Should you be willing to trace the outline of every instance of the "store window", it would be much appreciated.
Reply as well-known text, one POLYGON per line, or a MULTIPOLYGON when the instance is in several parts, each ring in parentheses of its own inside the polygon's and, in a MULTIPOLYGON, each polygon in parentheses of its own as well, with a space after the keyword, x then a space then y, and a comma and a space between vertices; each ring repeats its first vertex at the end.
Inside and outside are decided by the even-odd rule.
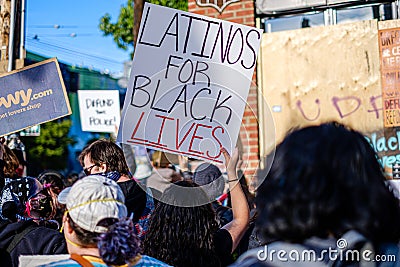
POLYGON ((275 18, 271 19, 265 19, 264 24, 265 28, 264 29, 265 32, 274 32, 304 28, 309 27, 313 27, 320 26, 324 25, 324 16, 322 12, 318 13, 297 15, 288 17, 275 18))
POLYGON ((374 7, 370 6, 366 6, 368 7, 349 8, 343 9, 338 9, 336 12, 337 20, 337 24, 341 24, 345 23, 358 21, 365 20, 369 20, 374 19, 374 7))

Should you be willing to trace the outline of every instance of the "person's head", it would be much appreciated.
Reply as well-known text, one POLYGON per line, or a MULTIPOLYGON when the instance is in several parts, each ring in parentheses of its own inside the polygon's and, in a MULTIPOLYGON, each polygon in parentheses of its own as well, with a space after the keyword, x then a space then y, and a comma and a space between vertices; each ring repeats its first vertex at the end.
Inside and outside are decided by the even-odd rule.
POLYGON ((300 242, 312 236, 326 237, 330 235, 339 237, 349 230, 356 230, 375 242, 399 240, 400 210, 398 202, 385 184, 385 178, 374 151, 363 135, 338 123, 332 122, 295 130, 289 133, 283 141, 276 147, 274 159, 272 153, 267 157, 265 166, 271 165, 270 171, 260 170, 258 174, 259 179, 265 179, 258 189, 256 196, 256 204, 258 213, 257 226, 263 233, 265 238, 269 238, 296 242, 300 242))
POLYGON ((12 149, 11 149, 6 145, 3 146, 4 150, 3 158, 4 164, 5 164, 3 169, 4 173, 4 176, 8 178, 17 178, 17 172, 16 172, 19 167, 20 163, 18 158, 16 154, 14 153, 12 149))
POLYGON ((130 171, 126 162, 125 157, 122 149, 118 145, 113 142, 109 140, 103 139, 95 141, 86 147, 84 149, 79 156, 79 160, 86 174, 87 175, 94 174, 111 172, 115 171, 121 174, 131 177, 130 171))
POLYGON ((100 254, 107 264, 119 265, 124 264, 135 257, 139 252, 139 240, 134 234, 133 224, 131 220, 127 218, 127 209, 124 203, 125 199, 122 191, 116 182, 101 175, 90 175, 77 181, 72 187, 68 188, 64 199, 60 199, 61 202, 65 202, 67 209, 63 219, 64 229, 64 234, 67 241, 68 252, 80 254, 83 248, 100 249, 100 254))
POLYGON ((175 183, 164 191, 160 200, 151 216, 149 229, 144 241, 144 251, 147 255, 155 257, 173 266, 218 266, 219 263, 214 251, 213 237, 218 229, 218 224, 216 220, 215 213, 210 204, 198 206, 184 206, 180 205, 188 197, 187 188, 193 188, 193 192, 189 193, 189 198, 202 198, 199 203, 204 203, 204 199, 208 199, 207 195, 196 184, 189 180, 181 181, 175 183), (187 190, 185 195, 182 195, 181 187, 187 190), (192 254, 188 257, 187 251, 192 254))
POLYGON ((56 209, 54 201, 48 189, 41 184, 36 178, 30 177, 25 177, 13 180, 4 187, 1 198, 1 204, 2 216, 14 222, 18 220, 27 220, 32 219, 39 223, 53 219, 56 209))
POLYGON ((37 179, 41 182, 42 185, 48 185, 53 193, 57 195, 63 190, 65 186, 64 183, 65 178, 60 172, 53 170, 46 170, 39 174, 37 179))
POLYGON ((26 167, 27 163, 25 160, 25 156, 24 153, 25 147, 21 140, 17 134, 11 134, 7 139, 6 143, 8 147, 14 154, 17 157, 19 164, 16 170, 17 176, 18 177, 22 177, 24 173, 25 165, 26 167))
POLYGON ((64 184, 67 186, 72 186, 79 178, 79 174, 75 172, 71 172, 73 173, 69 173, 64 181, 64 184))
POLYGON ((225 181, 223 176, 219 168, 213 164, 209 163, 201 163, 196 169, 193 174, 192 181, 200 186, 201 186, 210 198, 210 200, 214 200, 218 197, 223 194, 224 189, 225 185, 225 181))

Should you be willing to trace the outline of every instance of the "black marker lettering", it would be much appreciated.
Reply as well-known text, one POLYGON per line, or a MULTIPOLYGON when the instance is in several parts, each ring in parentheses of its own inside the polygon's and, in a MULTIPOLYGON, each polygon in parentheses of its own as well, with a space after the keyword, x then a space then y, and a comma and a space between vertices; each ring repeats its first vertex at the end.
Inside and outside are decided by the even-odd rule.
POLYGON ((218 102, 220 98, 222 91, 220 90, 214 107, 212 113, 210 120, 210 122, 212 122, 214 117, 215 112, 217 109, 224 108, 228 110, 229 112, 229 114, 227 118, 226 123, 228 125, 232 115, 232 111, 230 107, 228 106, 222 106, 222 104, 223 104, 233 96, 229 96, 223 100, 219 105, 218 102))
POLYGON ((207 39, 211 25, 211 23, 219 25, 217 24, 219 23, 212 21, 203 19, 203 21, 206 21, 207 23, 207 28, 204 37, 202 47, 200 54, 196 53, 192 53, 193 56, 197 56, 207 58, 211 57, 210 56, 204 55, 205 46, 206 46, 207 39))
POLYGON ((187 95, 186 91, 187 85, 184 85, 181 91, 175 101, 171 107, 168 112, 169 114, 172 111, 175 106, 177 102, 183 103, 184 105, 185 118, 186 116, 187 118, 187 109, 186 105, 187 99, 187 95), (180 100, 180 98, 183 94, 183 100, 180 100))
POLYGON ((157 85, 152 101, 150 108, 154 110, 156 110, 162 112, 166 112, 168 111, 154 106, 155 99, 159 88, 160 82, 160 80, 158 80, 157 85))
POLYGON ((238 28, 234 33, 231 40, 230 41, 227 50, 227 62, 230 64, 234 64, 239 61, 240 58, 243 52, 244 43, 244 39, 243 34, 240 28, 238 28), (236 60, 231 62, 230 59, 229 55, 230 55, 232 44, 235 39, 235 37, 239 31, 241 39, 240 43, 241 41, 240 49, 239 47, 240 52, 236 60))
POLYGON ((196 83, 196 74, 199 73, 204 75, 207 79, 207 85, 209 88, 210 84, 210 78, 205 72, 209 67, 207 63, 206 62, 198 61, 196 63, 195 72, 194 70, 193 80, 192 84, 195 85, 196 83), (203 69, 199 69, 199 66, 201 63, 204 64, 204 68, 203 69))
POLYGON ((185 43, 184 44, 183 51, 184 55, 187 51, 187 47, 191 30, 192 23, 193 19, 197 20, 201 20, 202 19, 197 17, 184 14, 181 14, 182 17, 188 17, 189 19, 188 27, 186 31, 185 43))
POLYGON ((189 59, 187 59, 182 66, 179 71, 178 78, 178 79, 181 83, 185 83, 190 80, 191 76, 192 78, 193 70, 193 64, 191 60, 189 59), (190 63, 190 74, 186 80, 182 79, 181 75, 183 70, 187 64, 188 63, 190 63))
POLYGON ((178 39, 179 41, 178 34, 178 28, 179 30, 178 23, 178 13, 176 13, 171 21, 168 26, 158 46, 159 47, 161 47, 162 44, 166 36, 166 35, 170 35, 175 37, 175 48, 177 52, 178 50, 178 39), (174 25, 172 24, 175 24, 175 32, 169 32, 170 28, 174 25))
MULTIPOLYGON (((224 40, 222 23, 220 23, 219 28, 214 44, 211 54, 210 58, 214 58, 213 57, 218 40, 219 37, 220 39, 220 46, 221 46, 220 50, 221 62, 224 64, 227 53, 227 51, 226 47, 224 52, 224 40)), ((230 26, 230 27, 227 43, 229 43, 230 38, 232 31, 233 25, 230 26)))
POLYGON ((138 43, 141 44, 155 47, 159 47, 160 46, 152 43, 151 43, 143 41, 142 40, 143 34, 146 27, 148 17, 150 9, 150 7, 148 7, 144 19, 142 26, 141 32, 140 34, 138 43))
POLYGON ((244 61, 243 59, 241 62, 241 64, 245 69, 249 69, 253 68, 256 63, 256 52, 254 48, 250 43, 249 41, 249 37, 251 33, 255 32, 257 35, 257 39, 258 41, 261 37, 260 33, 256 30, 251 29, 246 35, 246 43, 250 50, 251 50, 253 57, 253 59, 250 66, 245 66, 244 61))
POLYGON ((202 120, 206 118, 206 116, 200 117, 195 117, 193 114, 193 105, 195 101, 199 94, 203 91, 208 91, 208 94, 211 94, 211 90, 208 88, 203 88, 200 90, 193 96, 190 107, 190 111, 191 117, 195 120, 202 120))
POLYGON ((168 73, 170 65, 171 66, 178 68, 179 68, 179 66, 171 63, 171 58, 174 58, 182 60, 184 58, 172 55, 170 55, 168 60, 166 72, 165 77, 166 80, 168 77, 168 73))
POLYGON ((135 107, 139 107, 140 108, 145 106, 149 103, 150 99, 150 93, 143 89, 145 87, 151 83, 151 79, 149 77, 142 75, 138 75, 136 76, 135 76, 133 88, 131 100, 131 105, 135 107), (141 105, 134 104, 134 98, 136 90, 139 90, 147 94, 147 101, 145 101, 145 103, 141 105), (139 77, 145 79, 145 83, 140 86, 137 86, 139 77))

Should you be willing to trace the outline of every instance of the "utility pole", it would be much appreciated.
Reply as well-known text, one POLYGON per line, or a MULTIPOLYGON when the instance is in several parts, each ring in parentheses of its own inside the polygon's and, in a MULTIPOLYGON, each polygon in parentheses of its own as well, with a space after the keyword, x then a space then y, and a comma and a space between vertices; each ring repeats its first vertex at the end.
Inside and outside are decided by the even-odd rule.
POLYGON ((137 41, 140 24, 144 6, 144 0, 134 0, 134 21, 133 32, 133 36, 134 48, 136 45, 136 41, 137 41))
POLYGON ((0 74, 8 72, 12 70, 21 68, 24 66, 25 52, 23 45, 24 41, 23 36, 24 38, 25 20, 25 0, 1 0, 0 9, 0 74))
MULTIPOLYGON (((1 42, 0 59, 1 63, 8 61, 8 50, 9 42, 10 28, 11 6, 11 0, 1 0, 0 13, 0 23, 1 27, 0 30, 1 42)), ((3 71, 3 67, 1 67, 0 70, 3 71)))

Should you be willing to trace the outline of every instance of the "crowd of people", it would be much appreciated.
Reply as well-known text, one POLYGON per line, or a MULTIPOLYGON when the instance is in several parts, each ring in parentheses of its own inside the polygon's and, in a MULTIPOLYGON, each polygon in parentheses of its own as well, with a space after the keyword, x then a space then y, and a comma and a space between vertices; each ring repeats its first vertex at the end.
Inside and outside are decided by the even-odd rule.
POLYGON ((85 146, 78 159, 85 175, 81 177, 77 175, 65 177, 57 171, 47 170, 34 178, 22 175, 18 158, 2 138, 0 144, 0 266, 22 266, 29 257, 30 266, 206 266, 214 267, 223 266, 400 266, 400 203, 387 183, 382 168, 372 147, 361 133, 334 121, 321 124, 291 130, 280 144, 266 157, 263 169, 259 169, 255 177, 259 182, 255 192, 251 194, 240 166, 242 158, 237 147, 230 155, 225 148, 220 148, 224 158, 224 168, 209 162, 202 162, 191 168, 186 157, 179 156, 179 167, 175 166, 158 152, 153 153, 153 174, 145 179, 136 179, 127 165, 122 147, 111 140, 101 139, 85 146), (226 196, 229 201, 221 201, 226 196))

